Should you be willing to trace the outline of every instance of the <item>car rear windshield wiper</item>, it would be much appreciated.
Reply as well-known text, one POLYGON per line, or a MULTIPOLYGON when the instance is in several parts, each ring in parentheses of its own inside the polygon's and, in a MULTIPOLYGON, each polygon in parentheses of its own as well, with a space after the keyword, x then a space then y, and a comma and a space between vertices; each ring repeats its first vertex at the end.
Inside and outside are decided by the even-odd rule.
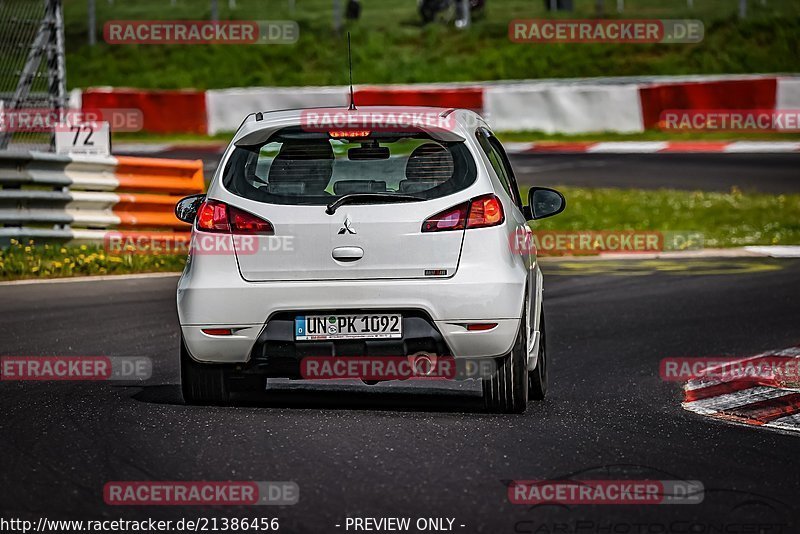
POLYGON ((326 214, 333 215, 339 207, 345 204, 366 201, 363 203, 404 202, 426 200, 421 197, 409 195, 386 193, 353 193, 341 196, 326 206, 326 214))

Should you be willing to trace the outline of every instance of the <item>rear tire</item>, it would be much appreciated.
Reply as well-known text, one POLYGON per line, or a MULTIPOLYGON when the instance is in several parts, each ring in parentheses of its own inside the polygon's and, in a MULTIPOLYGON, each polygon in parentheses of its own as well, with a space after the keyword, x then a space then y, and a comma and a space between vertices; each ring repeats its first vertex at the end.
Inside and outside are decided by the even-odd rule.
POLYGON ((538 360, 536 368, 529 372, 529 392, 531 400, 543 400, 546 395, 548 387, 547 360, 544 310, 540 310, 539 330, 540 334, 538 353, 538 360))
POLYGON ((185 403, 191 405, 223 405, 228 403, 230 399, 230 394, 228 386, 228 374, 225 365, 200 363, 192 359, 182 338, 181 340, 180 357, 181 379, 181 388, 185 403))
POLYGON ((528 399, 528 388, 526 322, 523 316, 516 341, 510 353, 496 360, 497 368, 491 377, 482 381, 483 396, 485 405, 488 411, 503 413, 513 413, 520 414, 526 411, 528 399))

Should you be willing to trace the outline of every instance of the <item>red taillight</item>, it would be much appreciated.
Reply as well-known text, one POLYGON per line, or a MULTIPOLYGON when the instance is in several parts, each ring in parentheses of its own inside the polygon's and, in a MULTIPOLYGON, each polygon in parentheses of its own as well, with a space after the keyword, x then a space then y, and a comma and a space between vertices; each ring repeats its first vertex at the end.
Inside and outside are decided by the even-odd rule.
POLYGON ((270 222, 260 218, 254 215, 236 208, 229 207, 229 219, 232 233, 237 234, 251 234, 270 235, 274 234, 274 229, 270 222))
POLYGON ((466 325, 467 331, 483 331, 490 330, 496 327, 498 323, 472 323, 466 325))
POLYGON ((453 230, 461 230, 467 228, 479 228, 499 225, 504 222, 504 214, 501 202, 495 195, 489 194, 471 200, 438 213, 425 220, 422 227, 422 232, 429 232, 453 230))
POLYGON ((196 224, 198 229, 208 232, 230 232, 230 227, 228 220, 227 205, 223 203, 211 200, 202 203, 198 211, 196 224))
POLYGON ((504 219, 504 214, 502 205, 497 197, 493 195, 485 195, 472 200, 467 224, 467 228, 478 228, 495 226, 503 223, 504 219))
POLYGON ((207 329, 202 329, 202 332, 208 335, 223 336, 232 335, 232 330, 223 328, 211 328, 207 329))
POLYGON ((466 202, 438 213, 425 220, 422 227, 422 232, 431 232, 451 230, 464 230, 469 206, 469 202, 466 202))
POLYGON ((274 235, 274 229, 270 222, 249 213, 217 201, 210 200, 203 203, 198 211, 196 224, 198 229, 207 232, 221 233, 274 235))

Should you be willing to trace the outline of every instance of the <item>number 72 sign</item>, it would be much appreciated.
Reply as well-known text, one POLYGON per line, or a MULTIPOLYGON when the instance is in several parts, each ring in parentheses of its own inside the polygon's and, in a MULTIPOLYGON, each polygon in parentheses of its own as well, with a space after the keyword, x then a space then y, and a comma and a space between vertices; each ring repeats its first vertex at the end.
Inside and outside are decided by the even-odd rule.
POLYGON ((110 130, 108 122, 93 122, 61 124, 55 128, 55 139, 56 153, 63 154, 107 155, 111 154, 110 130))

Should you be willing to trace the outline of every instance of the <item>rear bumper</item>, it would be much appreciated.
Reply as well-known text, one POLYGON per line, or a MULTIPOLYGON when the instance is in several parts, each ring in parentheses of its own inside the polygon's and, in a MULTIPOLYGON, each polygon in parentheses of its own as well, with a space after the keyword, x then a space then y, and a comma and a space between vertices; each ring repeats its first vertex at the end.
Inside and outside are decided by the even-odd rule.
MULTIPOLYGON (((458 358, 477 358, 498 356, 510 352, 521 321, 512 315, 522 309, 523 286, 515 284, 481 284, 477 286, 457 286, 440 279, 435 285, 448 284, 447 290, 474 296, 460 299, 449 307, 440 306, 434 297, 439 291, 421 282, 417 285, 405 283, 398 287, 369 283, 354 284, 338 283, 334 286, 295 287, 293 298, 286 297, 287 289, 274 289, 271 284, 248 284, 241 289, 203 288, 192 287, 178 290, 178 306, 183 336, 190 354, 198 361, 225 363, 245 362, 260 351, 259 338, 268 331, 266 318, 281 314, 314 310, 414 310, 429 317, 436 335, 425 335, 426 341, 404 338, 400 344, 363 344, 367 356, 373 349, 384 354, 389 351, 400 357, 421 350, 449 354, 458 358), (493 329, 484 331, 467 331, 467 322, 487 322, 498 323, 493 329), (231 328, 232 336, 216 336, 205 334, 202 328, 231 328), (221 302, 231 302, 233 306, 221 308, 221 302), (503 310, 502 302, 511 303, 503 310)), ((293 347, 312 347, 306 343, 295 344, 293 338, 282 340, 283 350, 298 351, 293 347)), ((331 344, 330 348, 317 346, 322 355, 336 353, 331 344)), ((411 333, 410 327, 404 324, 404 333, 411 333)), ((447 301, 453 301, 451 297, 442 297, 447 301)), ((348 348, 348 355, 356 355, 348 348)), ((290 324, 289 335, 294 332, 290 324)), ((279 343, 272 346, 274 351, 279 343)))
POLYGON ((421 353, 441 355, 449 355, 449 348, 433 322, 423 313, 416 310, 390 310, 402 313, 402 338, 394 339, 367 339, 326 341, 305 341, 295 342, 295 319, 296 313, 284 312, 271 317, 253 345, 246 368, 248 372, 258 373, 273 376, 300 378, 301 363, 304 358, 339 357, 378 359, 389 357, 405 357, 421 353))
MULTIPOLYGON (((181 330, 188 350, 192 357, 199 361, 212 363, 242 363, 249 362, 254 366, 271 365, 294 367, 304 356, 407 356, 421 352, 427 352, 439 355, 451 355, 457 358, 481 358, 499 356, 509 352, 519 328, 520 319, 497 319, 490 321, 498 324, 493 330, 472 332, 466 330, 462 322, 434 321, 432 332, 414 336, 404 325, 404 338, 397 340, 373 340, 353 342, 295 342, 291 339, 282 340, 267 335, 274 324, 249 326, 226 324, 221 326, 232 329, 232 335, 224 336, 208 335, 201 330, 210 326, 218 327, 222 325, 182 325, 181 330)), ((404 323, 412 318, 405 317, 404 323)), ((274 376, 286 376, 278 373, 274 376)))
MULTIPOLYGON (((413 310, 428 317, 444 344, 443 349, 456 358, 474 358, 499 356, 510 351, 519 327, 526 279, 514 272, 494 273, 488 281, 485 275, 473 277, 460 273, 450 279, 426 280, 422 279, 406 280, 341 281, 331 282, 252 283, 242 280, 234 270, 236 278, 199 272, 190 266, 179 281, 177 296, 179 318, 186 345, 192 357, 199 361, 225 363, 240 363, 249 361, 269 319, 279 314, 317 310, 413 310), (465 322, 497 322, 497 327, 487 331, 467 331, 465 322), (233 336, 214 336, 203 333, 202 328, 231 328, 233 336)), ((204 259, 203 266, 210 264, 204 259)))

